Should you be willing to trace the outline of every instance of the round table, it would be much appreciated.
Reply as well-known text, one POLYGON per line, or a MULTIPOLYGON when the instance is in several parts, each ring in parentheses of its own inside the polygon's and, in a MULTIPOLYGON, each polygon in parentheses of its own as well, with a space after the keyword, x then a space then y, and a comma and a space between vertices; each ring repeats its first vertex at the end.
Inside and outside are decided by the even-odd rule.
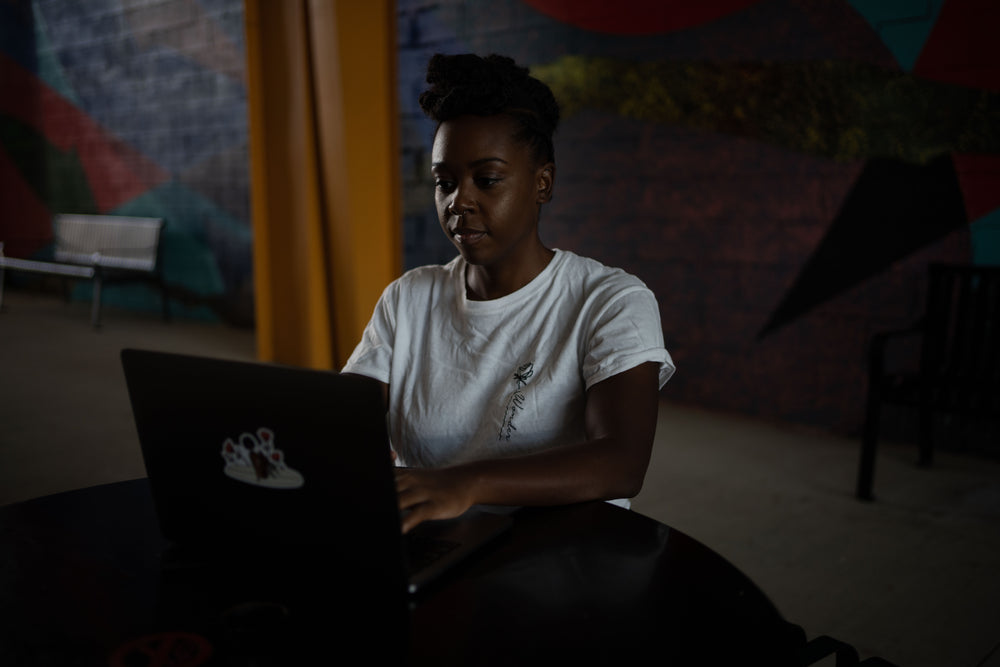
MULTIPOLYGON (((207 607, 198 600, 212 585, 177 573, 164 578, 162 556, 167 544, 160 534, 147 480, 140 479, 54 495, 0 508, 0 665, 130 665, 297 664, 293 645, 309 639, 308 655, 332 661, 362 653, 376 665, 385 655, 402 663, 439 665, 624 664, 643 659, 661 665, 705 664, 794 664, 802 648, 801 631, 784 620, 763 592, 724 558, 685 534, 635 512, 601 502, 517 510, 511 530, 418 597, 378 606, 394 608, 384 624, 366 621, 336 583, 303 592, 321 599, 328 615, 302 632, 287 632, 260 613, 243 633, 240 646, 186 623, 184 615, 207 607), (163 614, 164 599, 184 602, 168 617, 163 614)), ((263 564, 260 576, 270 576, 263 564)))

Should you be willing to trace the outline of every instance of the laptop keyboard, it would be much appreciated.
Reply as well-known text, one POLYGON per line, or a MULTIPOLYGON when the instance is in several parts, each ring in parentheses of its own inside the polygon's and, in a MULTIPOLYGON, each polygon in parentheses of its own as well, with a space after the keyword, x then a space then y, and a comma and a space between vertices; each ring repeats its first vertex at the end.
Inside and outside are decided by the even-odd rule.
POLYGON ((435 538, 408 533, 404 537, 405 546, 407 554, 408 569, 411 574, 417 572, 427 567, 458 547, 459 542, 435 538))

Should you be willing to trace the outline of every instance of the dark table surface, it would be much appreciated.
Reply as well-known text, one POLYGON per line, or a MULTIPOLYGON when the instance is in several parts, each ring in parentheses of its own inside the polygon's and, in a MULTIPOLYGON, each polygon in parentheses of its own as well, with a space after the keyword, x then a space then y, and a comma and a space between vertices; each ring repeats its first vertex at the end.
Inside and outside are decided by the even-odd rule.
POLYGON ((160 535, 147 481, 140 479, 50 496, 0 508, 0 665, 90 665, 178 667, 200 665, 381 664, 380 660, 437 665, 624 664, 640 660, 662 665, 793 664, 802 644, 794 626, 786 623, 766 595, 729 562, 689 536, 642 515, 601 502, 549 508, 526 508, 514 513, 514 528, 415 599, 400 597, 388 602, 367 590, 363 598, 351 596, 350 579, 308 559, 277 565, 262 555, 248 554, 236 580, 263 589, 276 579, 295 583, 317 612, 306 622, 277 615, 268 605, 228 610, 227 621, 216 621, 213 592, 219 583, 188 572, 164 571, 163 554, 167 544, 160 535))

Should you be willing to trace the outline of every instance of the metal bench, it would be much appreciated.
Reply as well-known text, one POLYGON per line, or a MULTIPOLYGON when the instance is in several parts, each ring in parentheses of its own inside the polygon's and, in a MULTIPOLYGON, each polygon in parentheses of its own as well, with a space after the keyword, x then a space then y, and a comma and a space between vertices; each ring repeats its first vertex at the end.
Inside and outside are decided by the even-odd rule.
POLYGON ((160 268, 160 242, 164 221, 158 218, 104 215, 60 214, 53 219, 54 245, 53 261, 43 261, 5 257, 0 242, 0 307, 2 307, 5 270, 7 269, 93 280, 93 296, 91 310, 91 320, 94 327, 100 327, 101 290, 104 283, 141 279, 154 282, 160 290, 164 319, 169 321, 169 304, 160 268))
POLYGON ((868 395, 856 491, 857 498, 872 500, 875 453, 880 427, 880 414, 883 403, 907 406, 918 411, 919 429, 919 465, 928 466, 933 460, 934 413, 990 418, 1000 418, 1000 266, 953 265, 934 263, 929 266, 925 314, 918 324, 910 328, 877 333, 873 336, 869 352, 868 395), (914 334, 921 338, 919 367, 914 369, 891 369, 888 362, 889 344, 914 334))

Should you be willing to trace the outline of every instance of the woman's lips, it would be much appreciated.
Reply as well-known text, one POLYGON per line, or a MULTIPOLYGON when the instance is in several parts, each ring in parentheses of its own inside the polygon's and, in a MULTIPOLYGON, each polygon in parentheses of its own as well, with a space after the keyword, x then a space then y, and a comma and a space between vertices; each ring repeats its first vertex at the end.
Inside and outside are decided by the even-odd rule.
POLYGON ((473 245, 477 243, 487 236, 486 232, 479 230, 459 228, 453 231, 452 234, 454 239, 460 244, 468 246, 473 245))

